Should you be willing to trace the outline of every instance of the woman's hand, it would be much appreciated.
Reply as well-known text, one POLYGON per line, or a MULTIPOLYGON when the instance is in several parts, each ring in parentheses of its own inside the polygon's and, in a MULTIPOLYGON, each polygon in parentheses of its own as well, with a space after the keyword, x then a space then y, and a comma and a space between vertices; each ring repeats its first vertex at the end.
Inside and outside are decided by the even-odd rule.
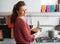
POLYGON ((33 34, 35 38, 35 39, 39 37, 40 37, 40 31, 38 31, 38 32, 33 34))
POLYGON ((32 31, 36 32, 40 31, 40 28, 36 27, 37 28, 32 28, 32 31))

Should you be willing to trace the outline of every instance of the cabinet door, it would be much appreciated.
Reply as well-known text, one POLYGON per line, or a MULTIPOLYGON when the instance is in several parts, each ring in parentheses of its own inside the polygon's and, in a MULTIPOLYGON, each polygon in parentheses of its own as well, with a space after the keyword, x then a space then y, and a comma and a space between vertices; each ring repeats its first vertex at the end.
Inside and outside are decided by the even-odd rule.
POLYGON ((3 34, 3 38, 11 38, 11 28, 8 28, 8 25, 0 25, 0 29, 1 29, 3 34))

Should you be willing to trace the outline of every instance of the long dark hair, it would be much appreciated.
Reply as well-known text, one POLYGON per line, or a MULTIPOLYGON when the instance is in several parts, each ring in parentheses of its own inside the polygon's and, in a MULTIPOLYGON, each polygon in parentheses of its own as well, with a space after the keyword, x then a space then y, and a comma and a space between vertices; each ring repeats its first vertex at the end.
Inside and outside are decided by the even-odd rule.
POLYGON ((15 21, 18 15, 17 10, 19 10, 19 7, 26 5, 24 1, 20 1, 18 2, 14 5, 11 17, 11 20, 10 20, 12 24, 16 22, 15 21))

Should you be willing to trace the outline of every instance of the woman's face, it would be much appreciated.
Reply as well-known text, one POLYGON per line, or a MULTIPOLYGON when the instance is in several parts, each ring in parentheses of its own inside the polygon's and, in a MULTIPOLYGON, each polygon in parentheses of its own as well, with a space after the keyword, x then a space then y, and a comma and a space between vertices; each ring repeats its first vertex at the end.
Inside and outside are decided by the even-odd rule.
POLYGON ((27 12, 26 6, 22 6, 18 8, 20 9, 17 11, 17 12, 19 16, 24 16, 28 13, 27 12))

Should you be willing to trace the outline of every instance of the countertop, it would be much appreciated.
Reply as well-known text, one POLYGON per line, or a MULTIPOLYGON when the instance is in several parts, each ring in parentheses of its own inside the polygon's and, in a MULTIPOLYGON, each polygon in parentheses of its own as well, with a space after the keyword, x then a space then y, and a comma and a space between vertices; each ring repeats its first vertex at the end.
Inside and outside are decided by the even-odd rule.
MULTIPOLYGON (((13 39, 8 39, 6 38, 2 41, 0 41, 0 44, 16 44, 15 40, 13 39)), ((36 43, 36 40, 35 40, 29 44, 60 44, 60 42, 54 42, 56 43, 52 42, 46 42, 36 43)))

